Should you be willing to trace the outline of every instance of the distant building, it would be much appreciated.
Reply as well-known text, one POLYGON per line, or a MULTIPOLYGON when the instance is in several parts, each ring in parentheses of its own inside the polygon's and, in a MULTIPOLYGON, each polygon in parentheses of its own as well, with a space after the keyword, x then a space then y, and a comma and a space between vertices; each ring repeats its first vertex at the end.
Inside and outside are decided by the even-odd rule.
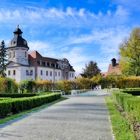
POLYGON ((14 33, 14 37, 11 41, 7 49, 8 54, 8 58, 9 62, 7 66, 6 73, 7 77, 14 79, 18 82, 22 81, 23 80, 34 80, 38 79, 43 80, 49 80, 53 82, 60 80, 73 80, 75 77, 75 71, 69 62, 66 58, 60 59, 52 58, 48 57, 44 57, 36 51, 29 53, 28 52, 29 49, 27 41, 22 37, 22 33, 23 33, 19 27, 17 27, 17 29, 12 33, 14 33))
POLYGON ((117 63, 115 58, 114 58, 111 60, 111 64, 109 64, 108 71, 104 73, 102 73, 103 76, 112 75, 121 75, 122 74, 121 69, 119 63, 117 63))

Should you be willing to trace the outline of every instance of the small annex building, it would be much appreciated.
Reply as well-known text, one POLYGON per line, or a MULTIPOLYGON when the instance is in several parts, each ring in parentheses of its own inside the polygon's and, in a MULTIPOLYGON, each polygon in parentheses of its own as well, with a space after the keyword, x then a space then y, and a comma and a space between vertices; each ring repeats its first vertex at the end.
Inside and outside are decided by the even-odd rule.
POLYGON ((114 57, 111 61, 111 64, 109 64, 108 69, 108 71, 104 73, 101 74, 105 77, 109 75, 121 75, 122 74, 121 69, 119 63, 118 64, 116 60, 114 57))
POLYGON ((7 77, 14 79, 17 82, 19 82, 23 80, 34 80, 38 79, 43 80, 48 80, 53 82, 61 80, 74 80, 75 78, 75 71, 69 62, 66 58, 60 59, 53 58, 47 57, 42 56, 39 52, 35 51, 29 53, 29 47, 27 41, 22 37, 22 33, 23 33, 19 27, 19 25, 14 32, 14 36, 12 40, 11 40, 7 49, 8 57, 8 63, 7 67, 6 72, 7 77))

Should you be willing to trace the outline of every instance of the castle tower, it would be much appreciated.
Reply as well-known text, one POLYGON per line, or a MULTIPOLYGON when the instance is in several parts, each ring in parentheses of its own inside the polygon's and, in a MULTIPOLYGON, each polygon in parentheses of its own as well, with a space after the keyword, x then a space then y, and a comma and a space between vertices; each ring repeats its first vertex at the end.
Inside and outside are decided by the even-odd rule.
POLYGON ((11 40, 9 45, 7 49, 8 53, 8 57, 9 61, 10 61, 20 64, 25 65, 29 65, 28 58, 28 52, 29 48, 27 42, 23 37, 22 39, 22 33, 23 33, 19 27, 18 25, 16 29, 13 33, 14 33, 14 38, 11 40))

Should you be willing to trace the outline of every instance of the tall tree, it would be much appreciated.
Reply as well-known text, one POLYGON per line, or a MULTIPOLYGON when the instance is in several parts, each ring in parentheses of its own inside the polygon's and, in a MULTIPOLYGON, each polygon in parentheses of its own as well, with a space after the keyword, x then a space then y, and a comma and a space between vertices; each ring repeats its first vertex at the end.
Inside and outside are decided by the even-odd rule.
POLYGON ((4 41, 2 41, 0 45, 0 74, 3 78, 4 77, 7 75, 5 73, 6 67, 7 63, 6 65, 7 61, 6 57, 7 55, 6 54, 6 50, 4 41))
POLYGON ((140 28, 135 28, 130 35, 130 37, 121 44, 120 49, 120 62, 121 68, 123 73, 127 75, 134 75, 139 76, 140 74, 140 28))
POLYGON ((100 74, 100 69, 98 67, 96 62, 92 61, 91 61, 87 64, 86 64, 84 69, 83 70, 83 74, 82 72, 81 76, 87 78, 92 78, 92 77, 97 75, 100 74))

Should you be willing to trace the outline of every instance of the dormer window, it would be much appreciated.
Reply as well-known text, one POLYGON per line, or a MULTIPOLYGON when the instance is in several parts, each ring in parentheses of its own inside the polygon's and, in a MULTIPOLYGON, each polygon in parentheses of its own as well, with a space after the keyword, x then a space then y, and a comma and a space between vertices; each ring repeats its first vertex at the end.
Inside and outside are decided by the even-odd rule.
POLYGON ((47 64, 48 68, 50 65, 50 63, 48 61, 47 64))
POLYGON ((42 65, 45 66, 45 62, 42 62, 42 65))

